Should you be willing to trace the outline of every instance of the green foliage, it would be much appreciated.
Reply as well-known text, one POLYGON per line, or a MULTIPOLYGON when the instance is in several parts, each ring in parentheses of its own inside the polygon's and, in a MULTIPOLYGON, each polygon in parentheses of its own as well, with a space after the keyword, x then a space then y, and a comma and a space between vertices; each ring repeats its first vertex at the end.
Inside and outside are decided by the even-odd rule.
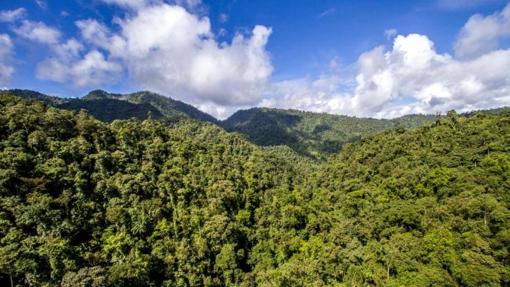
POLYGON ((340 152, 328 162, 320 164, 302 157, 287 147, 258 148, 236 133, 230 134, 215 125, 188 120, 167 124, 154 120, 115 120, 109 124, 98 121, 86 113, 60 110, 35 100, 25 100, 6 94, 0 96, 0 286, 32 286, 419 286, 510 286, 510 114, 503 112, 489 115, 477 114, 466 117, 451 113, 424 127, 411 130, 392 129, 345 144, 340 152))
POLYGON ((49 96, 33 91, 16 89, 14 90, 2 91, 0 94, 10 94, 27 99, 32 99, 41 101, 47 104, 58 108, 77 111, 83 109, 98 119, 105 122, 110 122, 120 119, 128 119, 135 118, 139 120, 150 119, 156 119, 173 122, 184 119, 193 119, 201 121, 215 123, 216 119, 210 115, 203 112, 192 106, 182 102, 147 91, 128 94, 115 94, 100 90, 94 90, 82 98, 62 98, 49 96))
POLYGON ((362 137, 381 131, 400 127, 409 129, 433 122, 434 116, 420 115, 412 115, 390 120, 366 118, 360 118, 320 113, 305 112, 294 110, 285 110, 262 108, 254 108, 252 109, 239 111, 220 124, 227 130, 239 132, 258 145, 264 146, 285 145, 290 147, 298 153, 317 159, 324 159, 340 150, 344 144, 358 140, 362 137))

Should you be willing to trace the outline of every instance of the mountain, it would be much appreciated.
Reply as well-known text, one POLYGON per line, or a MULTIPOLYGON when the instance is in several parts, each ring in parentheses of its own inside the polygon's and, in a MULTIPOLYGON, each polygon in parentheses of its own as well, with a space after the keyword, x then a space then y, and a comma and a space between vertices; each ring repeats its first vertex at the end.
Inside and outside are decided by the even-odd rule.
MULTIPOLYGON (((411 129, 433 123, 437 117, 433 115, 408 115, 391 120, 385 119, 362 118, 291 110, 264 108, 255 108, 238 111, 224 121, 220 121, 188 104, 150 92, 145 91, 126 94, 111 93, 101 90, 92 91, 82 98, 61 98, 48 96, 37 92, 26 90, 9 90, 1 93, 8 93, 26 98, 40 100, 55 107, 71 110, 85 109, 96 118, 105 122, 111 122, 117 119, 125 119, 136 118, 140 120, 150 118, 172 123, 184 119, 191 119, 215 124, 230 132, 238 132, 251 142, 261 146, 287 146, 299 154, 314 159, 325 160, 339 151, 344 144, 358 140, 363 137, 381 132, 390 129, 411 129)), ((504 112, 509 108, 481 111, 479 112, 496 114, 504 112)))
POLYGON ((4 94, 8 93, 25 98, 40 100, 55 107, 72 110, 77 110, 84 109, 97 118, 103 121, 108 122, 118 119, 128 119, 133 117, 142 120, 149 118, 174 121, 181 119, 193 119, 208 122, 216 122, 215 118, 203 112, 192 106, 182 102, 150 92, 141 92, 126 94, 117 94, 111 93, 101 90, 96 90, 92 91, 82 98, 62 98, 49 96, 44 94, 28 90, 13 89, 0 92, 4 94))
POLYGON ((431 122, 434 116, 416 115, 407 116, 394 120, 383 120, 342 116, 299 111, 262 108, 256 108, 238 111, 226 120, 218 121, 213 117, 188 104, 147 91, 125 94, 110 93, 103 90, 95 90, 90 92, 82 98, 61 98, 48 96, 37 92, 17 89, 2 92, 26 98, 40 100, 55 107, 71 110, 86 110, 97 119, 108 123, 118 119, 136 118, 142 120, 149 118, 173 122, 180 119, 192 119, 216 124, 231 132, 238 132, 257 145, 266 146, 284 145, 289 147, 298 153, 316 159, 324 159, 340 150, 343 144, 357 140, 361 137, 396 127, 412 128, 431 122))
POLYGON ((107 99, 124 100, 132 104, 149 105, 153 107, 166 117, 171 118, 187 117, 206 122, 215 123, 217 120, 212 116, 199 110, 193 106, 180 101, 174 100, 168 97, 165 97, 155 93, 144 91, 127 94, 115 94, 100 90, 93 90, 82 99, 89 100, 107 99))
POLYGON ((357 140, 363 136, 370 135, 385 130, 397 127, 412 128, 433 122, 436 116, 424 115, 411 115, 391 120, 353 117, 320 113, 305 112, 301 111, 264 108, 254 108, 239 111, 220 123, 226 130, 238 132, 246 136, 251 141, 261 146, 282 145, 287 145, 299 153, 317 158, 321 158, 338 152, 345 143, 357 140))
POLYGON ((341 151, 326 162, 312 161, 283 146, 265 148, 254 145, 238 134, 227 132, 213 124, 197 121, 178 121, 171 125, 153 119, 101 122, 85 112, 59 109, 40 101, 2 94, 0 101, 0 286, 363 286, 510 286, 510 204, 510 113, 459 115, 453 112, 437 118, 433 123, 413 129, 394 128, 345 144, 341 151))

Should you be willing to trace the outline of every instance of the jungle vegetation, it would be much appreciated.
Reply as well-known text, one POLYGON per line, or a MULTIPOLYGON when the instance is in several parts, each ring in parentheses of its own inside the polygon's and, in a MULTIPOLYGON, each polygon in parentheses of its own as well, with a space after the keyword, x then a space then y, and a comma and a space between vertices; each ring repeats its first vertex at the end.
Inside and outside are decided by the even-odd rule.
POLYGON ((214 124, 189 118, 165 122, 154 118, 99 121, 86 111, 63 110, 36 98, 21 98, 5 92, 0 98, 0 286, 31 286, 400 286, 510 286, 510 112, 476 113, 465 116, 452 112, 436 118, 429 124, 408 130, 399 125, 342 145, 342 149, 325 162, 317 162, 285 146, 259 147, 238 133, 229 133, 214 124))

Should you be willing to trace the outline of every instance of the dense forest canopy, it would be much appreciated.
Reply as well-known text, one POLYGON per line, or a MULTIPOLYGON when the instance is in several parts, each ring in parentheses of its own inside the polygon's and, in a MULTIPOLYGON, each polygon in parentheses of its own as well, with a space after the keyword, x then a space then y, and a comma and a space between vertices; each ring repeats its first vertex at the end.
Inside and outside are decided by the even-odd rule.
POLYGON ((362 137, 397 127, 409 129, 433 122, 435 116, 427 115, 410 115, 392 120, 354 117, 300 111, 264 108, 254 108, 252 109, 238 111, 221 123, 226 130, 238 132, 246 136, 248 140, 262 146, 285 145, 290 147, 298 153, 317 159, 323 159, 338 152, 345 143, 355 141, 362 137))
POLYGON ((326 163, 319 164, 284 147, 259 148, 235 133, 228 133, 213 124, 190 120, 168 121, 128 119, 102 123, 83 111, 64 111, 37 100, 27 100, 4 93, 0 99, 0 281, 3 286, 38 286, 506 286, 510 285, 510 113, 458 115, 452 112, 423 127, 408 130, 398 127, 345 144, 340 152, 326 163))
POLYGON ((135 118, 140 120, 155 119, 166 122, 173 122, 192 119, 215 124, 231 132, 238 132, 251 142, 261 146, 271 146, 280 145, 289 147, 299 154, 318 160, 324 160, 338 152, 345 143, 355 141, 362 137, 396 127, 410 129, 433 122, 436 116, 428 115, 409 115, 391 120, 381 119, 363 118, 290 110, 262 108, 255 108, 236 112, 226 120, 220 121, 190 105, 173 99, 150 92, 145 91, 128 94, 121 94, 111 93, 101 90, 92 91, 82 98, 62 98, 49 96, 33 91, 16 89, 2 92, 0 94, 12 94, 23 98, 39 100, 58 108, 77 111, 83 109, 98 119, 105 122, 111 122, 115 120, 135 118))

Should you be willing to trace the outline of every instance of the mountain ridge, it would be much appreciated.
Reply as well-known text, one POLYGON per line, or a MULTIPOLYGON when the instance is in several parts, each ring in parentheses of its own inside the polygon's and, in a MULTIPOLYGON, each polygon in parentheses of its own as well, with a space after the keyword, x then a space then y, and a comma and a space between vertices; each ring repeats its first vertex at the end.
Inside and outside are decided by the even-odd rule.
MULTIPOLYGON (((171 122, 187 119, 202 121, 217 125, 230 132, 238 132, 250 141, 260 146, 285 146, 289 147, 299 154, 315 159, 324 160, 335 154, 347 143, 359 140, 360 138, 390 129, 411 129, 433 123, 439 115, 410 114, 391 119, 365 118, 343 115, 338 115, 290 109, 260 107, 238 110, 225 120, 219 120, 187 103, 148 91, 141 91, 130 93, 112 93, 98 89, 91 91, 81 98, 63 98, 50 96, 34 91, 28 90, 14 89, 1 91, 4 93, 9 93, 26 98, 39 100, 56 107, 71 110, 85 109, 96 118, 106 122, 110 122, 117 119, 128 119, 133 117, 142 120, 149 118, 171 122)), ((496 113, 504 111, 509 108, 493 109, 481 112, 496 113)))

